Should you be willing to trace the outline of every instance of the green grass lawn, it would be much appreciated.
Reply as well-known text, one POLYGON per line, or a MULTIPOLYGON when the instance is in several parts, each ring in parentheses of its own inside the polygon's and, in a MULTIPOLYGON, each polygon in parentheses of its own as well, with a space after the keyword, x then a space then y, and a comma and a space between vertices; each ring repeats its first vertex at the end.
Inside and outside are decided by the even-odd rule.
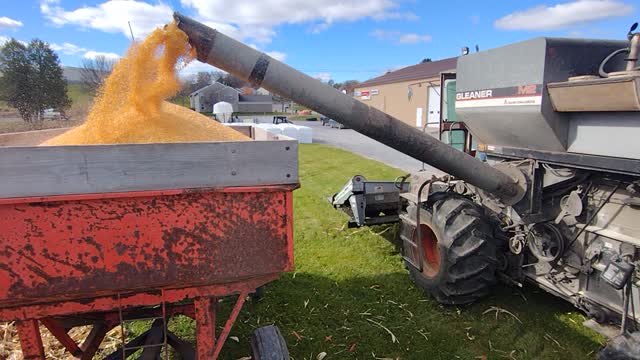
POLYGON ((71 83, 68 86, 67 92, 69 97, 72 101, 72 107, 89 106, 92 102, 94 98, 94 95, 88 92, 83 88, 81 84, 71 83))
POLYGON ((288 120, 293 121, 307 121, 307 119, 314 118, 319 121, 320 119, 320 115, 291 115, 293 116, 288 116, 288 120))
MULTIPOLYGON (((325 198, 339 190, 352 175, 361 174, 370 179, 393 179, 403 172, 344 151, 318 145, 300 145, 300 175, 302 187, 295 192, 295 272, 282 275, 280 279, 267 286, 264 298, 258 301, 248 301, 231 333, 240 341, 228 340, 223 359, 235 359, 250 356, 249 338, 254 327, 277 324, 286 338, 291 355, 296 360, 317 359, 319 353, 326 352, 326 359, 594 359, 595 353, 603 343, 603 339, 581 325, 584 318, 569 304, 531 286, 521 290, 501 286, 488 298, 471 306, 457 307, 439 305, 411 283, 397 248, 388 240, 394 238, 395 226, 355 229, 345 229, 347 217, 330 206, 325 198), (510 311, 517 319, 506 313, 484 312, 494 307, 510 311)), ((193 322, 182 317, 170 325, 177 332, 193 339, 193 322)), ((225 319, 232 302, 230 298, 224 302, 221 318, 225 319)))
POLYGON ((292 110, 297 111, 303 110, 307 110, 309 109, 305 106, 298 104, 293 104, 292 109, 292 110))
POLYGON ((185 107, 190 108, 190 100, 188 95, 184 95, 180 96, 176 96, 168 100, 169 101, 175 104, 180 105, 185 107))

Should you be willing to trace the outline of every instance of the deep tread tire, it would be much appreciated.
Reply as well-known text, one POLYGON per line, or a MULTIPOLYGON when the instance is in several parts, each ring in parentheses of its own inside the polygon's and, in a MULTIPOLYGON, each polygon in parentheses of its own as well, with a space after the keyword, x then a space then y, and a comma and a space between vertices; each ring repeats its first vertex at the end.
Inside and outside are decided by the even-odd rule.
POLYGON ((251 340, 251 345, 253 353, 252 360, 290 360, 288 349, 285 341, 277 326, 272 325, 259 328, 253 332, 251 340))
MULTIPOLYGON (((440 266, 438 272, 429 277, 407 262, 411 278, 415 284, 429 293, 439 302, 445 304, 457 305, 471 303, 489 294, 491 288, 496 282, 496 245, 492 235, 491 226, 484 216, 481 209, 472 201, 462 196, 452 195, 436 201, 430 211, 421 209, 420 222, 431 228, 438 240, 438 248, 440 256, 440 266)), ((407 210, 410 216, 415 220, 417 207, 411 205, 407 210)))

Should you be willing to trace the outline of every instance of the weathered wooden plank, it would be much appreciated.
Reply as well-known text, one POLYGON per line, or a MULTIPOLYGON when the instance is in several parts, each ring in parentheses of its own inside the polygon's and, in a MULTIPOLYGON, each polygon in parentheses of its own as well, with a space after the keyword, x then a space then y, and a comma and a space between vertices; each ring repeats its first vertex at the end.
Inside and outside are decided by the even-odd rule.
POLYGON ((145 144, 33 147, 0 147, 0 198, 153 190, 238 186, 253 186, 283 184, 294 184, 298 182, 298 159, 297 142, 292 140, 232 142, 145 144))

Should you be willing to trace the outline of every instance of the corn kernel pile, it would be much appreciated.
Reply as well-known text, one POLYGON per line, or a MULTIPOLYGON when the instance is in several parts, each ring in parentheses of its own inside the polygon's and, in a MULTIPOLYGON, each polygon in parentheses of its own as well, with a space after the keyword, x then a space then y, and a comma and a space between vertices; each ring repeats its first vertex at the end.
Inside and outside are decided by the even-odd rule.
POLYGON ((177 93, 180 87, 176 66, 180 62, 189 62, 192 58, 187 35, 179 29, 174 22, 164 28, 156 30, 148 36, 144 42, 133 44, 124 58, 119 61, 103 86, 84 124, 47 141, 43 145, 107 144, 126 143, 151 143, 249 140, 249 138, 205 116, 181 106, 164 101, 177 93))

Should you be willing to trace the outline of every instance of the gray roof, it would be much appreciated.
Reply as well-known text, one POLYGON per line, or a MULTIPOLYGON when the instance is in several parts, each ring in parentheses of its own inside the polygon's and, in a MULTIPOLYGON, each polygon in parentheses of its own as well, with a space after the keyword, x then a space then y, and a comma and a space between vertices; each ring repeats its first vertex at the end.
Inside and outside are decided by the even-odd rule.
POLYGON ((215 82, 195 91, 188 96, 194 96, 203 91, 210 89, 216 88, 223 87, 234 90, 234 91, 238 92, 238 90, 218 82, 215 82))

